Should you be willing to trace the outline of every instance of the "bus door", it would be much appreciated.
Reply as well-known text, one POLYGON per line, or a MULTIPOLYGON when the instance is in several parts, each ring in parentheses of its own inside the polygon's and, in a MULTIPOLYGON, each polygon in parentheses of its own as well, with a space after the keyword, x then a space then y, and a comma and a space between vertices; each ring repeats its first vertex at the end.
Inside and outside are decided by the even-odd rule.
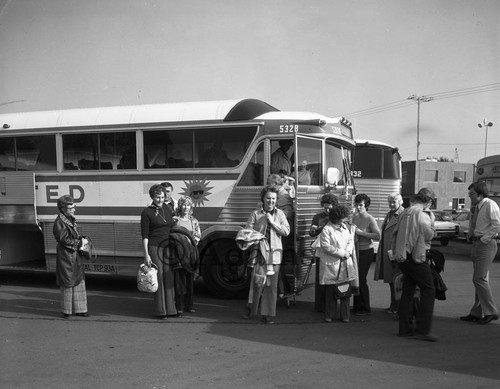
POLYGON ((12 266, 22 263, 33 263, 35 267, 45 266, 42 232, 38 226, 35 199, 35 173, 28 171, 6 171, 0 173, 0 267, 5 265, 12 266))
POLYGON ((302 135, 295 134, 294 151, 294 165, 297 189, 295 202, 294 235, 295 268, 297 281, 303 288, 314 282, 314 273, 307 277, 307 272, 310 267, 313 257, 313 253, 312 244, 314 240, 309 234, 310 226, 314 215, 321 211, 320 202, 321 197, 325 192, 325 178, 324 153, 323 140, 302 135))

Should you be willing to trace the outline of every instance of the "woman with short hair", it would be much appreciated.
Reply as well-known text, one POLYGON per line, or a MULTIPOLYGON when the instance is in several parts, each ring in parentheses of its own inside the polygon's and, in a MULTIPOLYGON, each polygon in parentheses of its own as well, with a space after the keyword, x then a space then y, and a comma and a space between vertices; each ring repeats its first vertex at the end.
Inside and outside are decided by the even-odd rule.
MULTIPOLYGON (((283 248, 281 238, 287 236, 290 231, 290 227, 283 211, 277 208, 276 203, 279 189, 274 186, 267 186, 262 189, 261 194, 262 207, 253 211, 248 220, 245 228, 255 230, 266 236, 269 244, 269 248, 266 254, 267 258, 260 257, 261 266, 266 266, 266 263, 271 263, 273 267, 273 274, 265 276, 268 281, 258 287, 254 285, 252 297, 249 302, 253 303, 252 310, 252 314, 260 314, 265 324, 274 324, 273 318, 276 314, 277 293, 279 273, 283 252, 283 248)), ((252 283, 253 280, 257 265, 255 265, 252 275, 252 283)))
POLYGON ((85 240, 79 233, 75 217, 76 208, 72 197, 68 195, 63 195, 57 201, 57 206, 60 213, 55 220, 53 228, 53 234, 57 242, 56 255, 56 281, 60 288, 60 293, 62 312, 62 317, 68 320, 73 313, 77 316, 88 317, 87 300, 83 256, 78 252, 85 240))
POLYGON ((352 223, 357 227, 355 232, 357 241, 358 264, 359 278, 359 295, 354 296, 354 300, 353 305, 354 315, 367 315, 371 314, 369 289, 367 281, 367 277, 371 264, 374 259, 374 240, 380 240, 380 230, 374 217, 368 213, 368 211, 371 201, 368 195, 362 193, 355 196, 354 205, 356 212, 352 219, 352 223))
POLYGON ((158 273, 158 290, 154 295, 154 299, 156 310, 156 316, 160 319, 165 320, 167 316, 178 317, 179 315, 175 306, 174 275, 173 266, 170 262, 168 252, 168 242, 170 231, 174 224, 171 208, 164 203, 165 197, 164 188, 159 183, 150 187, 149 192, 152 202, 149 206, 142 211, 141 216, 141 232, 143 240, 144 258, 144 264, 149 267, 154 263, 157 267, 158 273))

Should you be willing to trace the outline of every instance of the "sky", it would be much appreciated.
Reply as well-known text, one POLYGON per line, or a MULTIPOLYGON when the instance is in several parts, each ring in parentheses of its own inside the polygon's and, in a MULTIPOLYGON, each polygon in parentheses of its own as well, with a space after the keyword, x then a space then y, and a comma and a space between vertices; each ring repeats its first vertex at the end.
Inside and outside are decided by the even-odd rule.
POLYGON ((399 148, 404 161, 415 160, 417 155, 417 122, 419 118, 419 158, 443 157, 473 164, 486 155, 500 154, 500 0, 183 0, 0 0, 0 113, 159 103, 257 98, 283 111, 309 111, 332 117, 344 116, 352 122, 355 138, 383 141, 399 148), (407 99, 412 95, 434 99, 420 104, 420 116, 416 101, 407 99), (477 127, 485 119, 494 125, 487 130, 477 127))

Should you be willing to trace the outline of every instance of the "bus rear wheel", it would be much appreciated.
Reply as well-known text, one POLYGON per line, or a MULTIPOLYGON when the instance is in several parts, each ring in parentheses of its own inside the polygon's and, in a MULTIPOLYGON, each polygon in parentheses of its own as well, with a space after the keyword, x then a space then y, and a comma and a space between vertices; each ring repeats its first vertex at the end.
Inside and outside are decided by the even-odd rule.
POLYGON ((240 250, 233 239, 220 239, 211 243, 204 251, 201 266, 201 273, 203 280, 209 291, 218 297, 227 299, 246 298, 248 295, 249 282, 251 273, 251 269, 247 267, 248 259, 248 252, 240 250))

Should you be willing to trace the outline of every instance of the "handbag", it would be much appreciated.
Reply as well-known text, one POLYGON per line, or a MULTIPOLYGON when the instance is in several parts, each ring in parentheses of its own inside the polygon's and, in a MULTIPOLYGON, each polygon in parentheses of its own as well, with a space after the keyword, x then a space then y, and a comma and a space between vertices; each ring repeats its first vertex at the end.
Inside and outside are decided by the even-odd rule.
POLYGON ((137 286, 139 291, 149 293, 155 293, 158 289, 157 267, 154 263, 149 267, 144 264, 142 264, 139 269, 137 275, 137 286))
POLYGON ((348 282, 343 282, 338 284, 334 284, 334 298, 337 299, 343 299, 350 298, 352 294, 352 289, 350 281, 346 281, 348 282))
MULTIPOLYGON (((334 285, 334 290, 333 288, 334 298, 337 299, 345 299, 350 298, 352 294, 352 290, 351 283, 350 281, 347 281, 335 284, 334 285)), ((339 263, 339 268, 337 276, 337 280, 340 276, 340 275, 342 260, 341 261, 340 265, 339 263)), ((346 265, 346 270, 347 276, 348 278, 348 272, 347 267, 346 265)))
POLYGON ((253 282, 257 288, 261 287, 265 285, 267 279, 265 266, 261 265, 262 264, 257 264, 254 268, 253 282))
POLYGON ((93 262, 97 259, 97 255, 95 247, 90 237, 84 236, 82 236, 82 244, 78 251, 80 255, 82 255, 84 258, 93 262))

